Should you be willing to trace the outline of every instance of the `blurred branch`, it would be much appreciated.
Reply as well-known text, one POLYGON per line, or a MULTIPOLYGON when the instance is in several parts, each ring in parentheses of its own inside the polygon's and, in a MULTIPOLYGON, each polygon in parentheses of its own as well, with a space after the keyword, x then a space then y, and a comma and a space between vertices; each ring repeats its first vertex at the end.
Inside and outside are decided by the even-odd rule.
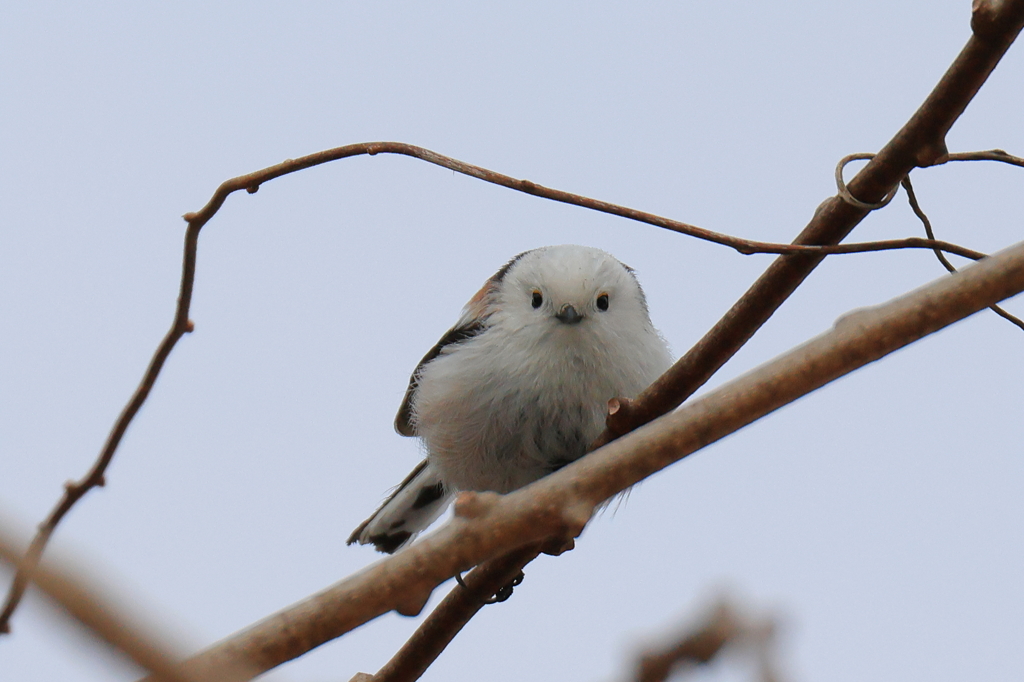
MULTIPOLYGON (((381 560, 333 586, 238 633, 189 661, 190 669, 203 671, 239 660, 264 672, 391 610, 411 616, 420 611, 435 587, 459 572, 503 554, 538 543, 570 540, 579 534, 598 505, 654 473, 833 380, 1024 289, 1024 246, 1023 242, 888 303, 846 315, 830 331, 747 374, 720 387, 542 479, 507 495, 462 492, 455 500, 453 521, 397 554, 381 560)), ((453 599, 468 591, 454 590, 453 599)))
MULTIPOLYGON (((88 585, 66 568, 36 566, 32 573, 32 581, 65 612, 110 647, 122 653, 139 666, 153 673, 153 679, 165 682, 199 682, 217 680, 221 682, 250 679, 256 674, 240 668, 235 663, 231 669, 222 669, 206 675, 189 674, 181 670, 177 662, 180 658, 157 636, 148 632, 139 625, 139 619, 100 595, 100 591, 88 585)), ((0 563, 5 563, 13 568, 22 565, 24 558, 6 524, 0 523, 0 563)))
POLYGON ((722 599, 701 621, 696 627, 689 627, 672 637, 668 645, 648 649, 638 659, 634 676, 635 682, 663 682, 678 668, 686 664, 707 664, 727 646, 740 644, 750 646, 758 656, 762 682, 775 682, 777 678, 770 650, 770 645, 775 626, 771 620, 745 617, 727 600, 722 599))
MULTIPOLYGON (((791 245, 744 240, 641 211, 538 185, 453 159, 417 146, 393 142, 372 142, 343 146, 288 161, 223 182, 200 212, 188 213, 180 292, 172 325, 157 349, 137 389, 117 419, 94 465, 80 481, 66 483, 63 496, 40 526, 14 578, 0 614, 0 635, 9 632, 9 621, 53 531, 67 513, 90 489, 104 485, 105 473, 129 425, 148 396, 168 356, 181 337, 194 328, 188 317, 194 283, 198 235, 229 195, 242 189, 254 194, 264 182, 317 165, 357 155, 387 153, 407 155, 482 180, 534 195, 658 226, 736 249, 742 253, 789 254, 789 258, 778 259, 704 339, 636 401, 609 415, 607 430, 596 444, 602 444, 680 405, 749 339, 825 255, 908 248, 938 249, 976 259, 984 255, 950 243, 916 238, 843 245, 836 245, 867 213, 834 198, 820 206, 810 224, 791 245)), ((887 194, 914 166, 941 163, 949 158, 942 138, 998 62, 1024 24, 1024 0, 976 1, 972 21, 975 33, 941 82, 907 125, 849 185, 851 193, 876 200, 887 194)))

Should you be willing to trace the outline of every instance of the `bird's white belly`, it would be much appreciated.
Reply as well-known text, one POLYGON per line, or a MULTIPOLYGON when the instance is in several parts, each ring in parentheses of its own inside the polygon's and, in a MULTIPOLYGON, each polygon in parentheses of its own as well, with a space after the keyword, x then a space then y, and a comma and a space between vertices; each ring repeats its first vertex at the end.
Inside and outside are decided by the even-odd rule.
POLYGON ((545 358, 543 368, 528 359, 492 358, 487 364, 460 349, 429 364, 421 375, 414 406, 416 431, 426 446, 428 456, 448 486, 463 490, 491 490, 504 493, 519 488, 582 456, 603 428, 607 399, 624 394, 615 390, 597 368, 577 358, 545 358), (544 376, 542 383, 529 378, 544 376))

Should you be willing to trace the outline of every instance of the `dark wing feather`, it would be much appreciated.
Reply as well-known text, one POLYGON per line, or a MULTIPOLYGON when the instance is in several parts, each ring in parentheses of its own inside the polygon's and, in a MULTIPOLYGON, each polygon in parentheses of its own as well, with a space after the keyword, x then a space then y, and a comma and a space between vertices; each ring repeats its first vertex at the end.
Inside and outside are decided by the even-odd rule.
POLYGON ((412 374, 404 397, 395 420, 395 428, 398 433, 404 436, 412 436, 416 435, 411 421, 412 403, 421 370, 425 365, 439 356, 446 347, 463 342, 481 333, 486 327, 485 322, 477 320, 465 325, 452 327, 441 339, 421 360, 412 374))
POLYGON ((486 329, 487 312, 493 295, 507 274, 519 260, 530 252, 526 251, 514 257, 485 282, 483 286, 467 304, 458 324, 447 332, 440 340, 421 360, 412 374, 403 400, 395 420, 395 429, 402 436, 416 436, 415 430, 411 422, 413 401, 421 370, 426 364, 435 359, 449 346, 463 342, 474 337, 486 329))

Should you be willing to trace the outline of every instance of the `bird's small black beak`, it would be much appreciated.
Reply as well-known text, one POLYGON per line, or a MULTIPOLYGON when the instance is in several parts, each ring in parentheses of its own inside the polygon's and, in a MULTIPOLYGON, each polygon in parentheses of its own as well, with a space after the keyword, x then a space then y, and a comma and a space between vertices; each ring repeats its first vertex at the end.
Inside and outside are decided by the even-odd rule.
POLYGON ((583 319, 583 315, 580 315, 571 304, 565 304, 555 316, 559 321, 568 324, 577 324, 583 319))

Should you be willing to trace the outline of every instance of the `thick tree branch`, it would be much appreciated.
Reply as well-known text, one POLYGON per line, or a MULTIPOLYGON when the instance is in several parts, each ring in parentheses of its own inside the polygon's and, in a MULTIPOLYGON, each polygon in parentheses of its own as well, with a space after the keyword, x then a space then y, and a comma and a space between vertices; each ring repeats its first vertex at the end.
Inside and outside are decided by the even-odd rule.
MULTIPOLYGON (((945 135, 988 77, 1024 26, 1024 0, 975 0, 972 21, 973 34, 961 52, 922 105, 896 135, 847 185, 852 194, 867 203, 878 203, 914 168, 943 163, 948 159, 945 143, 945 135)), ((771 316, 824 258, 819 255, 793 255, 777 259, 713 328, 667 372, 627 408, 609 417, 606 431, 596 444, 603 444, 677 407, 702 386, 771 316)), ((836 196, 823 203, 794 242, 800 244, 834 244, 846 237, 869 212, 853 206, 836 196)))
MULTIPOLYGON (((188 223, 179 300, 172 325, 153 357, 137 389, 115 423, 95 463, 83 479, 65 484, 65 493, 38 530, 16 574, 0 614, 0 634, 8 632, 10 618, 55 527, 76 502, 90 490, 104 484, 104 474, 126 430, 148 396, 163 365, 178 340, 193 328, 188 316, 193 291, 198 233, 232 193, 241 189, 254 193, 264 181, 334 160, 360 154, 397 153, 411 156, 478 178, 527 193, 637 220, 732 247, 743 253, 757 252, 791 254, 776 261, 751 289, 701 341, 637 401, 611 415, 605 435, 597 443, 603 443, 676 407, 702 385, 760 327, 826 254, 889 248, 938 248, 955 252, 954 245, 926 240, 898 240, 884 247, 877 244, 834 246, 865 216, 865 211, 835 198, 824 203, 792 246, 737 239, 680 222, 519 180, 409 145, 387 142, 350 145, 293 160, 224 182, 201 211, 184 216, 188 223)), ((945 134, 1024 26, 1024 0, 975 0, 972 18, 973 36, 933 92, 907 125, 849 184, 851 193, 870 203, 886 195, 913 167, 942 163, 949 159, 944 142, 945 134)))
POLYGON ((459 572, 499 555, 546 540, 567 540, 579 535, 596 506, 652 474, 835 379, 1010 296, 1024 290, 1024 242, 886 304, 843 316, 831 331, 627 435, 527 487, 503 496, 492 493, 463 493, 456 499, 454 519, 431 535, 327 589, 238 633, 191 660, 188 669, 201 672, 237 661, 266 671, 391 610, 410 615, 418 613, 434 588, 459 572))
POLYGON ((39 529, 31 544, 22 569, 17 572, 0 615, 0 635, 9 632, 9 621, 20 600, 29 579, 29 572, 38 562, 53 531, 70 509, 90 490, 105 485, 105 473, 130 424, 147 398, 171 351, 184 334, 193 331, 193 323, 188 318, 193 290, 199 232, 219 209, 230 194, 244 189, 253 194, 264 182, 317 165, 361 154, 395 153, 415 157, 464 174, 535 195, 647 223, 730 247, 744 254, 848 254, 903 249, 929 249, 951 253, 974 260, 985 257, 983 253, 949 242, 914 237, 843 245, 790 245, 741 239, 652 214, 541 186, 526 180, 519 180, 418 147, 396 142, 374 142, 349 145, 291 160, 222 183, 206 206, 198 212, 184 215, 188 222, 178 303, 171 327, 158 347, 138 387, 116 421, 93 466, 81 480, 66 483, 63 495, 39 529))
MULTIPOLYGON (((846 186, 873 204, 897 189, 899 183, 915 166, 942 162, 945 134, 969 103, 1024 25, 1024 2, 1003 3, 995 13, 989 3, 975 3, 976 32, 922 106, 879 155, 846 186)), ((743 346, 821 261, 822 256, 789 256, 778 259, 712 329, 660 379, 635 401, 615 400, 610 403, 606 429, 593 446, 599 447, 682 404, 743 346)), ((835 243, 844 238, 869 211, 834 197, 818 208, 811 222, 797 238, 796 243, 835 243)), ((949 161, 992 160, 1024 167, 1024 160, 999 150, 946 155, 949 161)), ((456 632, 466 624, 458 619, 447 620, 446 612, 434 612, 426 620, 420 628, 435 631, 447 627, 456 632)), ((471 608, 472 599, 456 590, 449 597, 464 600, 463 609, 471 608)))

